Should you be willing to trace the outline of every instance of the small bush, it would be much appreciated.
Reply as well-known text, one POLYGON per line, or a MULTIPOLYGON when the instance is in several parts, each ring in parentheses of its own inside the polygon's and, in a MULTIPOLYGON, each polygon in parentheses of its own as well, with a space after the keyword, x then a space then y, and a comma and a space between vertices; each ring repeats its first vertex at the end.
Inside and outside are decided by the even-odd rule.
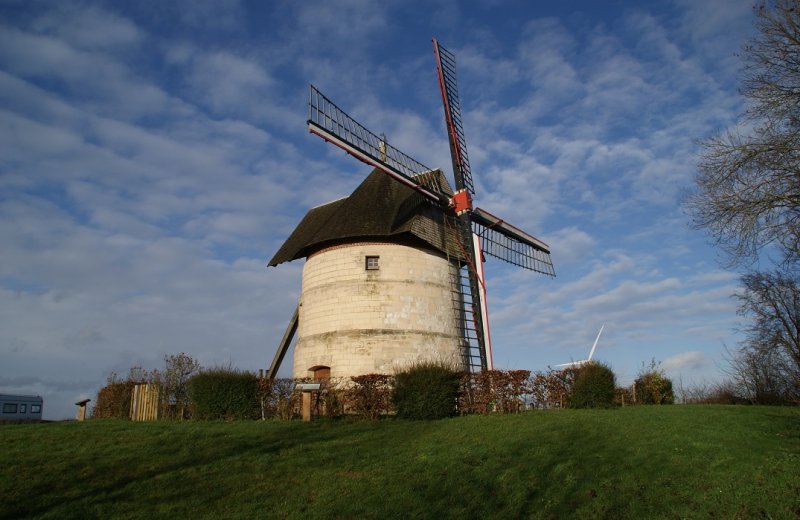
POLYGON ((568 399, 569 407, 574 408, 609 408, 614 406, 614 402, 616 383, 615 375, 609 367, 599 362, 590 362, 579 367, 576 373, 568 399))
POLYGON ((644 404, 655 404, 657 405, 674 403, 674 395, 672 382, 659 367, 659 363, 653 360, 648 367, 643 369, 639 376, 634 383, 636 399, 637 403, 644 404))
POLYGON ((190 379, 188 384, 193 418, 203 420, 226 419, 255 419, 261 416, 258 382, 257 376, 253 373, 226 368, 216 368, 201 372, 190 379))
POLYGON ((138 383, 131 381, 124 381, 120 382, 112 381, 102 388, 98 392, 92 414, 92 418, 109 418, 130 419, 130 413, 133 387, 138 383))
POLYGON ((421 362, 395 374, 395 386, 392 398, 398 417, 405 419, 422 420, 440 419, 446 417, 455 415, 461 381, 462 373, 449 366, 433 362, 421 362))

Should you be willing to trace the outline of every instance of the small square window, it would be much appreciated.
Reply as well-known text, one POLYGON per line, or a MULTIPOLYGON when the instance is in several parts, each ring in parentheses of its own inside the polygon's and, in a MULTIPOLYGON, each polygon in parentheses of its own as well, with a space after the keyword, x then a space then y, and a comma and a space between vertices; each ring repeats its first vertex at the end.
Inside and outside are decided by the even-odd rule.
POLYGON ((41 405, 39 405, 33 404, 35 405, 31 405, 31 413, 41 413, 41 405))
POLYGON ((17 404, 15 403, 7 403, 3 404, 3 413, 6 414, 16 414, 17 412, 17 404))
POLYGON ((19 413, 26 413, 27 409, 27 405, 25 404, 20 404, 19 407, 19 413))
POLYGON ((367 270, 378 270, 379 268, 379 256, 366 256, 366 266, 365 266, 367 270))

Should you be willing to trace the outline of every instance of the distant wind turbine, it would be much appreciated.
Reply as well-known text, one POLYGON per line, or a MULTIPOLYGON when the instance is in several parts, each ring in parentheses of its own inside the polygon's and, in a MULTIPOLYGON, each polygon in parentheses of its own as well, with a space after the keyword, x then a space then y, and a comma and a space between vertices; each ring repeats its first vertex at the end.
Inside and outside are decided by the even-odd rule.
POLYGON ((604 327, 604 323, 600 329, 597 335, 589 355, 587 359, 572 362, 568 363, 555 365, 555 367, 565 367, 580 366, 591 361, 604 327))

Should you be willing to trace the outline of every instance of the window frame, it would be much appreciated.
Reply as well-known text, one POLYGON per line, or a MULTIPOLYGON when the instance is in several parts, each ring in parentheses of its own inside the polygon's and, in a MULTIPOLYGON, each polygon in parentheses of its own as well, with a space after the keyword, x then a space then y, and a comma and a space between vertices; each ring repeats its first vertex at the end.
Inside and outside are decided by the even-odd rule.
POLYGON ((18 403, 3 403, 2 412, 4 414, 15 414, 19 413, 18 410, 18 403))
POLYGON ((31 407, 30 413, 41 413, 41 409, 42 405, 40 404, 32 404, 31 407))
POLYGON ((365 270, 372 271, 376 270, 380 270, 380 260, 379 262, 380 256, 378 255, 365 255, 365 270))

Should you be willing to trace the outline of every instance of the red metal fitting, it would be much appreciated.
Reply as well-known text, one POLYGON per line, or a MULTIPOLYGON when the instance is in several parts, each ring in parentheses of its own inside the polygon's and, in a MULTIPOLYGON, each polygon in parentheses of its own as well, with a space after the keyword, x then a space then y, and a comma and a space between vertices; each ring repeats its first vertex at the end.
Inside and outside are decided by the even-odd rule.
POLYGON ((465 188, 456 192, 453 196, 450 201, 450 206, 458 216, 465 212, 472 210, 472 201, 471 194, 465 188))

